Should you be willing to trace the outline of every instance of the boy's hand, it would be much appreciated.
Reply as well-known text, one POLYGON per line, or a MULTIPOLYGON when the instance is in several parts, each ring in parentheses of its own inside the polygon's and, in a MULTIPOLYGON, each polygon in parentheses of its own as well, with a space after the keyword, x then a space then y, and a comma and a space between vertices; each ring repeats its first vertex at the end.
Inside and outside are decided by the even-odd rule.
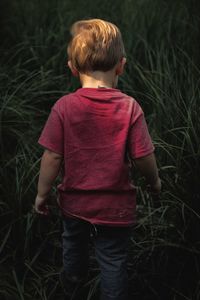
POLYGON ((159 177, 158 178, 155 184, 153 185, 149 185, 147 186, 147 190, 150 194, 152 198, 153 202, 154 209, 155 208, 159 208, 160 206, 160 201, 161 185, 161 181, 159 177))
POLYGON ((159 195, 161 191, 161 181, 159 177, 158 177, 156 182, 154 182, 156 183, 152 185, 148 185, 147 188, 148 192, 152 194, 152 196, 159 196, 159 195))
POLYGON ((47 203, 46 205, 47 201, 47 197, 42 197, 38 195, 37 194, 35 201, 35 210, 38 214, 47 215, 49 214, 49 209, 47 203))

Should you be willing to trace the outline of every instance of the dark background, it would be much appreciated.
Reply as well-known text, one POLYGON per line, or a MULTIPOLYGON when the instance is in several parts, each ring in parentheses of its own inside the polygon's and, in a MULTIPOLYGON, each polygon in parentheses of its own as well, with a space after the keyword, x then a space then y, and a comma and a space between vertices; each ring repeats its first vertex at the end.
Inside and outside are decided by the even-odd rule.
MULTIPOLYGON (((52 106, 59 97, 76 89, 80 85, 66 67, 67 56, 66 52, 70 25, 76 20, 90 18, 101 18, 115 23, 121 30, 127 54, 127 64, 124 75, 119 79, 119 88, 137 100, 143 108, 152 138, 155 145, 160 174, 163 182, 163 190, 160 203, 157 207, 154 200, 149 197, 145 190, 144 180, 133 170, 133 177, 138 187, 138 220, 131 239, 128 263, 130 290, 133 299, 200 300, 200 243, 199 239, 200 227, 200 204, 199 180, 200 176, 199 117, 200 91, 199 87, 200 73, 200 1, 178 0, 170 1, 158 0, 68 1, 60 0, 28 1, 22 0, 4 1, 0 2, 0 140, 0 156, 1 187, 0 210, 0 299, 63 299, 58 275, 62 267, 61 226, 61 218, 55 203, 56 191, 54 187, 50 201, 52 214, 47 218, 41 218, 35 215, 32 208, 36 194, 37 181, 42 150, 37 143, 38 138, 52 106)), ((91 246, 91 264, 88 299, 98 299, 99 283, 99 272, 91 246)))

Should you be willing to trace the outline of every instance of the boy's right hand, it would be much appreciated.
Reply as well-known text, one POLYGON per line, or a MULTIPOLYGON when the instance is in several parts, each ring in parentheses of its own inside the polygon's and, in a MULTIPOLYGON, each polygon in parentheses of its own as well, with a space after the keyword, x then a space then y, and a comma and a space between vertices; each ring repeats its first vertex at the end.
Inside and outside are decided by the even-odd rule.
POLYGON ((161 181, 159 177, 158 178, 155 184, 151 185, 149 185, 147 186, 147 190, 150 194, 152 198, 153 202, 153 207, 155 208, 159 208, 160 206, 160 201, 161 185, 161 181))
POLYGON ((158 196, 160 194, 161 190, 161 185, 162 187, 161 183, 161 179, 158 177, 156 182, 154 182, 156 183, 152 185, 148 185, 147 188, 148 192, 152 194, 152 196, 155 195, 153 196, 158 196))

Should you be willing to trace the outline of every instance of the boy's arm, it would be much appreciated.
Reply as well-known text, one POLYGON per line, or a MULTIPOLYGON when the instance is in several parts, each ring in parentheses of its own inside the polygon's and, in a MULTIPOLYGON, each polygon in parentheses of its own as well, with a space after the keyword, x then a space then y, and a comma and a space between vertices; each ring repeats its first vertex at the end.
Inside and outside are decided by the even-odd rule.
POLYGON ((40 214, 44 214, 47 215, 48 213, 48 206, 46 205, 47 199, 48 196, 51 189, 52 185, 59 173, 63 158, 63 156, 49 150, 45 150, 41 161, 40 171, 38 183, 38 193, 35 200, 35 211, 40 214))
POLYGON ((139 171, 146 179, 147 184, 150 186, 150 192, 155 195, 158 195, 161 191, 161 181, 159 177, 157 165, 154 153, 150 153, 152 154, 139 158, 133 160, 136 166, 136 167, 139 171))

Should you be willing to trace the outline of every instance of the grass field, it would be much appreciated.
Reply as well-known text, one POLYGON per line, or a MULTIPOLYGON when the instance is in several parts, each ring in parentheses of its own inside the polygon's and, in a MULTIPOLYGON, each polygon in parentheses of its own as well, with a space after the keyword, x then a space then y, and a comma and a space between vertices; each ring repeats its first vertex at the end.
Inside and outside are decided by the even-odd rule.
MULTIPOLYGON (((66 48, 69 35, 69 27, 75 21, 82 18, 102 18, 117 24, 121 30, 126 48, 128 61, 124 75, 119 79, 119 88, 136 99, 143 108, 155 147, 163 188, 160 204, 158 208, 145 191, 143 178, 137 176, 136 180, 138 187, 138 222, 131 239, 128 265, 132 299, 200 300, 200 181, 200 124, 199 120, 200 110, 200 5, 199 1, 160 0, 88 1, 55 0, 33 1, 1 1, 0 32, 1 41, 0 56, 0 83, 1 87, 0 100, 1 193, 0 204, 0 299, 18 299, 22 300, 63 299, 57 276, 62 266, 61 229, 61 219, 54 201, 56 190, 52 190, 52 215, 48 218, 40 218, 33 213, 32 207, 36 193, 36 187, 42 150, 37 143, 38 138, 52 106, 59 97, 76 89, 79 85, 66 68, 66 48)), ((91 268, 88 299, 97 299, 99 283, 98 267, 91 249, 91 268)))

